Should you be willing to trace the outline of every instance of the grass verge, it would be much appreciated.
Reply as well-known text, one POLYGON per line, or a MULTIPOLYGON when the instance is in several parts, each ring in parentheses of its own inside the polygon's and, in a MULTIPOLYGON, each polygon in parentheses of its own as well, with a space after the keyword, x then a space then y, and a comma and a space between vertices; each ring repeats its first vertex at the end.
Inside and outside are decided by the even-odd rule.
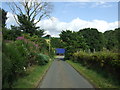
POLYGON ((30 67, 27 71, 27 73, 30 75, 27 75, 18 79, 15 83, 14 82, 13 88, 36 88, 42 78, 44 74, 48 69, 52 62, 51 60, 49 63, 43 66, 36 66, 38 65, 30 67))
POLYGON ((113 82, 116 82, 110 79, 111 78, 106 78, 101 75, 101 74, 94 71, 85 67, 85 66, 80 65, 82 64, 71 62, 73 61, 67 60, 67 62, 71 65, 82 75, 87 79, 93 84, 94 84, 96 88, 120 88, 120 85, 117 85, 113 82))

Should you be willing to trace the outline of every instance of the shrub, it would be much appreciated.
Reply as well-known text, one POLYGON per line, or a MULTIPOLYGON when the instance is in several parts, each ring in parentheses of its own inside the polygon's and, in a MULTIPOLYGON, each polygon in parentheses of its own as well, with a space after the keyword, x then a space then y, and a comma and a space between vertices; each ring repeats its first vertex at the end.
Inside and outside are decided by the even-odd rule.
POLYGON ((37 60, 39 65, 44 65, 48 63, 49 61, 49 57, 47 55, 41 54, 37 54, 36 60, 37 60))
POLYGON ((120 57, 119 57, 120 55, 118 53, 108 52, 103 51, 94 53, 88 53, 80 51, 75 53, 74 53, 72 58, 70 58, 74 61, 76 61, 82 64, 82 65, 86 65, 85 66, 93 68, 97 70, 97 69, 102 70, 109 74, 110 75, 112 75, 116 77, 117 78, 119 78, 120 74, 119 72, 120 68, 120 57))
POLYGON ((25 64, 24 59, 24 58, 17 49, 13 43, 11 43, 7 45, 5 44, 3 45, 4 49, 3 47, 3 56, 2 54, 3 62, 2 60, 3 64, 3 69, 4 67, 3 74, 3 85, 6 81, 7 82, 10 88, 15 80, 16 80, 17 76, 18 76, 23 73, 24 73, 24 72, 23 68, 25 64))
POLYGON ((22 36, 18 37, 16 41, 8 42, 10 43, 5 43, 3 42, 2 56, 3 64, 3 81, 2 85, 3 83, 3 88, 6 87, 4 88, 8 87, 6 88, 12 87, 13 82, 17 80, 17 78, 19 78, 22 74, 22 76, 26 74, 25 73, 24 67, 26 67, 26 68, 32 65, 38 64, 40 65, 44 65, 48 63, 49 62, 49 58, 46 53, 50 54, 48 52, 48 46, 47 46, 48 44, 43 41, 39 41, 44 39, 40 39, 37 37, 32 38, 32 40, 31 42, 31 37, 28 35, 25 36, 22 36), (40 49, 43 49, 45 54, 39 54, 37 53, 41 53, 40 49), (27 40, 26 38, 27 36, 27 40))

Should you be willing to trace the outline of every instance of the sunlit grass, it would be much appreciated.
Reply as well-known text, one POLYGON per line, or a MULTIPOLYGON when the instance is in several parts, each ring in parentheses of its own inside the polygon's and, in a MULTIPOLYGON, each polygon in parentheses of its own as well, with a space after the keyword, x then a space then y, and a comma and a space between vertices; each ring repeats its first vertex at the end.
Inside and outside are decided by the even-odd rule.
POLYGON ((120 85, 117 84, 116 86, 115 80, 113 80, 110 78, 106 78, 101 75, 102 72, 100 72, 98 73, 92 70, 85 67, 78 63, 75 63, 69 60, 67 62, 72 65, 75 69, 88 79, 90 80, 90 82, 94 84, 97 88, 120 88, 120 85))

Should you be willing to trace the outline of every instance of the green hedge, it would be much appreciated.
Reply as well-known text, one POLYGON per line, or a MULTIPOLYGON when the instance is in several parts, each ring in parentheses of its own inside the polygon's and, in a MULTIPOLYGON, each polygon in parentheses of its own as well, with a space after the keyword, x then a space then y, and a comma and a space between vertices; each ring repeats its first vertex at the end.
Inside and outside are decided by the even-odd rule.
POLYGON ((77 52, 73 54, 72 59, 74 62, 78 62, 82 64, 83 65, 84 65, 89 68, 93 68, 97 70, 100 69, 98 70, 102 70, 104 71, 109 75, 115 76, 116 78, 120 79, 119 75, 120 77, 119 69, 120 71, 120 55, 119 53, 107 52, 104 51, 103 53, 103 51, 94 53, 88 53, 80 51, 78 52, 77 52))

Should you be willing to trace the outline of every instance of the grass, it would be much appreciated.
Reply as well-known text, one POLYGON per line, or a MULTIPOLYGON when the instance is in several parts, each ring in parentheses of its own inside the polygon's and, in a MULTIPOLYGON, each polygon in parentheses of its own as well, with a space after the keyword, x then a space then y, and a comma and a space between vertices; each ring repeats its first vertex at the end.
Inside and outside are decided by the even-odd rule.
POLYGON ((107 78, 103 77, 100 73, 102 72, 98 73, 90 69, 86 68, 87 67, 80 65, 82 64, 71 62, 73 61, 67 60, 67 62, 71 65, 79 72, 81 73, 79 74, 82 74, 85 78, 86 76, 86 80, 87 79, 94 85, 96 86, 94 87, 101 88, 120 88, 120 85, 116 84, 115 80, 110 79, 112 78, 107 78))
POLYGON ((29 75, 27 75, 18 79, 15 83, 14 82, 13 88, 36 88, 43 76, 45 72, 49 67, 51 65, 52 61, 50 61, 47 65, 41 66, 36 66, 38 65, 30 67, 27 71, 28 74, 29 72, 29 75))

